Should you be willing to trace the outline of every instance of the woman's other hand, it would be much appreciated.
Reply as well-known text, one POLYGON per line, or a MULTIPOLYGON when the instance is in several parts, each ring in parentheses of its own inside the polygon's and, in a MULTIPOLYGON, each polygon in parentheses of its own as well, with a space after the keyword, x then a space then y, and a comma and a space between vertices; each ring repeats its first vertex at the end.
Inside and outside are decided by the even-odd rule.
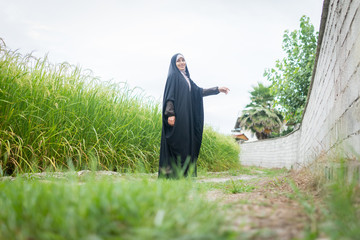
POLYGON ((174 126, 175 122, 175 116, 171 116, 169 117, 168 118, 168 123, 170 126, 174 126))
POLYGON ((225 87, 219 87, 218 89, 220 90, 218 91, 226 94, 229 94, 227 93, 231 90, 229 88, 225 87))

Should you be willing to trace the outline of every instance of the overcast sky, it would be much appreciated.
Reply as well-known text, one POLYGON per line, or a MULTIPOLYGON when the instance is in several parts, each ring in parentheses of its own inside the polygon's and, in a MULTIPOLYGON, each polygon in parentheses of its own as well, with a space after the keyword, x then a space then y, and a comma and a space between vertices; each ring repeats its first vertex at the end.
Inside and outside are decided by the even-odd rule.
POLYGON ((265 69, 273 67, 276 60, 284 57, 281 47, 284 31, 299 29, 299 23, 302 15, 308 16, 318 32, 319 29, 323 0, 184 0, 180 1, 164 0, 53 0, 1 0, 0 15, 0 36, 11 50, 17 49, 23 54, 33 52, 38 58, 48 54, 50 61, 54 63, 68 62, 91 70, 104 81, 126 82, 132 87, 141 87, 147 95, 154 97, 158 102, 162 102, 162 96, 171 57, 179 52, 185 56, 192 79, 201 87, 227 86, 231 90, 229 94, 206 97, 204 102, 205 116, 205 123, 214 127, 217 131, 227 134, 233 129, 237 116, 249 102, 249 92, 257 82, 267 82, 263 75, 265 69))

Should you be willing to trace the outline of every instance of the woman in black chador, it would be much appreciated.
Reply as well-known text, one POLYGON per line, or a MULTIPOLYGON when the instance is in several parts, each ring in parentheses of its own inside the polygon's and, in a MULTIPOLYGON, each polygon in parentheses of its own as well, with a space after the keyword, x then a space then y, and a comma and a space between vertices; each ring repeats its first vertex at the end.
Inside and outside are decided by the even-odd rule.
POLYGON ((175 54, 171 60, 169 71, 165 87, 163 99, 162 118, 162 129, 159 168, 159 177, 176 178, 183 176, 187 176, 190 172, 192 176, 196 176, 196 162, 198 157, 202 139, 204 118, 203 105, 203 97, 205 96, 218 94, 220 92, 227 94, 229 89, 225 87, 216 87, 208 89, 204 89, 199 87, 192 81, 183 55, 179 54, 175 54))

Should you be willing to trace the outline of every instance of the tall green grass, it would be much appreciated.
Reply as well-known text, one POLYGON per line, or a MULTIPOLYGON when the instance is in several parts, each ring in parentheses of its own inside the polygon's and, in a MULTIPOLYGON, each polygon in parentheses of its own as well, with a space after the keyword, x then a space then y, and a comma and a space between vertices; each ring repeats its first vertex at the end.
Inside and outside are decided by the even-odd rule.
MULTIPOLYGON (((28 55, 24 56, 15 51, 8 50, 4 44, 0 44, 0 175, 6 175, 27 172, 50 171, 59 171, 70 168, 78 170, 91 168, 120 171, 156 172, 158 167, 161 126, 161 111, 160 104, 156 102, 137 89, 131 89, 124 83, 117 84, 101 81, 90 72, 66 63, 55 65, 49 63, 47 59, 38 59, 28 55)), ((203 149, 199 162, 202 167, 209 169, 225 169, 235 166, 238 161, 238 147, 210 129, 206 129, 204 134, 203 149), (216 141, 211 136, 216 136, 216 141)))
POLYGON ((240 148, 238 144, 234 140, 232 137, 228 136, 218 133, 208 126, 205 126, 203 136, 203 140, 200 153, 199 158, 198 164, 200 169, 205 169, 208 171, 221 171, 231 169, 239 169, 240 166, 239 161, 239 156, 240 148))
POLYGON ((84 239, 192 239, 235 239, 227 226, 226 218, 215 204, 205 200, 199 191, 190 180, 169 181, 165 180, 151 181, 144 180, 120 181, 105 178, 98 180, 89 179, 84 182, 79 182, 76 178, 69 180, 48 179, 47 181, 31 180, 24 180, 20 178, 13 181, 0 181, 0 239, 12 240, 33 239, 59 239, 73 240, 84 239))
POLYGON ((52 65, 45 59, 33 59, 30 55, 24 56, 1 48, 0 71, 1 86, 0 93, 0 130, 2 167, 5 172, 17 171, 22 172, 44 170, 59 170, 72 164, 77 169, 87 168, 91 164, 97 164, 99 168, 121 170, 142 168, 146 171, 154 171, 157 159, 161 125, 160 112, 158 105, 123 84, 100 83, 98 78, 94 77, 90 72, 85 72, 78 68, 65 63, 58 65, 52 65))

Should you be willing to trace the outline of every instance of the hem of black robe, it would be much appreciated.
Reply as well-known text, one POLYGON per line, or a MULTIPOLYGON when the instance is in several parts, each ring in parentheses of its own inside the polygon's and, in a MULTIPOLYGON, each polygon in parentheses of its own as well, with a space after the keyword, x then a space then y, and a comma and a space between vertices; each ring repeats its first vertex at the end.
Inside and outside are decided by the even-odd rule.
POLYGON ((191 161, 190 164, 181 164, 181 166, 176 166, 176 165, 171 167, 170 165, 166 166, 159 166, 158 177, 160 179, 179 179, 191 177, 197 177, 197 172, 196 159, 195 161, 191 161), (183 166, 187 165, 185 168, 183 166))

